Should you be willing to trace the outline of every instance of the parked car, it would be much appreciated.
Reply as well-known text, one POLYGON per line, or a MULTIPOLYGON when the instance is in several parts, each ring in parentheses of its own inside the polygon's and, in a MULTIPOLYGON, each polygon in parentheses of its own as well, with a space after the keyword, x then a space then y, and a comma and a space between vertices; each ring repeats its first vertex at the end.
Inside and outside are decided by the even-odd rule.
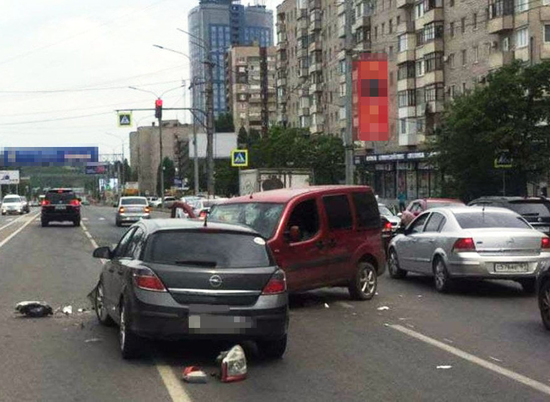
POLYGON ((506 208, 518 213, 536 229, 550 236, 550 201, 544 198, 536 197, 498 197, 482 197, 472 201, 467 205, 474 206, 488 206, 506 208))
POLYGON ((400 225, 404 227, 408 225, 421 213, 425 211, 433 208, 450 207, 455 207, 464 206, 465 204, 461 201, 457 199, 433 198, 426 198, 424 199, 418 199, 411 202, 409 204, 405 211, 402 212, 401 217, 401 221, 400 225))
POLYGON ((81 220, 80 202, 73 190, 69 189, 52 189, 46 192, 41 208, 41 223, 42 227, 48 226, 50 222, 61 222, 68 221, 72 222, 74 226, 80 226, 81 220))
POLYGON ((133 223, 139 220, 144 219, 150 219, 150 208, 147 199, 144 197, 121 197, 118 204, 116 216, 115 220, 116 226, 120 227, 124 223, 133 223))
POLYGON ((286 348, 289 317, 285 272, 278 268, 263 238, 251 229, 241 226, 209 223, 205 228, 204 223, 194 220, 170 219, 157 219, 149 221, 142 221, 132 226, 122 238, 114 250, 102 246, 94 251, 94 257, 108 260, 101 273, 94 302, 96 314, 100 323, 107 325, 115 323, 119 325, 120 348, 124 358, 134 357, 140 350, 140 337, 178 339, 215 337, 234 341, 255 340, 265 356, 277 358, 283 355, 286 348))
POLYGON ((295 292, 330 286, 343 286, 348 288, 352 298, 359 300, 371 299, 375 295, 377 284, 377 277, 385 271, 384 249, 381 236, 381 224, 378 206, 372 190, 366 186, 314 186, 300 189, 284 189, 255 193, 242 197, 233 198, 212 207, 208 220, 248 225, 262 235, 267 241, 279 266, 286 272, 289 290, 295 292))
POLYGON ((543 324, 547 330, 550 330, 550 264, 547 264, 540 272, 537 279, 537 283, 538 303, 542 321, 543 324))
POLYGON ((157 208, 161 206, 162 201, 157 197, 147 197, 148 203, 149 206, 153 208, 157 208))
POLYGON ((24 205, 22 200, 19 195, 7 195, 2 199, 1 211, 2 215, 11 214, 24 214, 24 205))
POLYGON ((168 209, 172 207, 173 203, 177 201, 177 200, 175 197, 171 196, 165 196, 162 204, 163 208, 168 208, 168 209))
POLYGON ((519 282, 527 293, 535 292, 536 274, 550 261, 550 238, 544 234, 533 229, 519 214, 507 209, 487 207, 452 207, 432 209, 421 214, 400 234, 393 239, 389 247, 388 269, 392 278, 404 278, 409 271, 434 276, 436 290, 447 293, 455 279, 507 279, 519 282))

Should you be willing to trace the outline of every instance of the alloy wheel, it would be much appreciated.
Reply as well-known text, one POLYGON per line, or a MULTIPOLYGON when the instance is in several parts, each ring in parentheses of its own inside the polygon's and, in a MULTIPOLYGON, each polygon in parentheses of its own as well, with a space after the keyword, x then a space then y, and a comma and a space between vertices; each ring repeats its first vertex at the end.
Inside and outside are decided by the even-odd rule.
POLYGON ((104 296, 103 285, 100 283, 97 288, 96 295, 96 310, 98 315, 100 319, 105 320, 106 318, 107 312, 105 308, 104 301, 104 296))
POLYGON ((445 287, 447 278, 446 277, 446 273, 444 264, 440 261, 436 264, 435 276, 436 288, 439 290, 444 288, 445 287))
POLYGON ((120 336, 120 346, 122 351, 124 351, 125 347, 126 337, 126 316, 125 318, 126 313, 125 310, 124 305, 121 306, 120 321, 120 328, 119 332, 120 336))
POLYGON ((544 316, 546 320, 546 321, 550 323, 550 286, 545 286, 545 289, 541 297, 541 301, 540 306, 541 312, 544 316))
POLYGON ((375 291, 376 287, 376 276, 373 270, 366 267, 362 269, 360 279, 360 287, 361 291, 367 295, 371 295, 375 291))

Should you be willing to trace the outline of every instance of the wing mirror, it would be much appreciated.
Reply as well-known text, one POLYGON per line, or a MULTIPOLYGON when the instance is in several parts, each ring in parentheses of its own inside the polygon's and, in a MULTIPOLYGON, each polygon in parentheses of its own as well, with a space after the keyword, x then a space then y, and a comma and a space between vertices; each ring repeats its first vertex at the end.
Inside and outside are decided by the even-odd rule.
POLYGON ((399 213, 398 212, 396 216, 400 218, 404 215, 402 214, 404 213, 400 212, 399 213))
POLYGON ((109 246, 104 246, 102 247, 96 248, 93 253, 93 257, 95 258, 106 259, 108 260, 112 258, 112 252, 109 246))

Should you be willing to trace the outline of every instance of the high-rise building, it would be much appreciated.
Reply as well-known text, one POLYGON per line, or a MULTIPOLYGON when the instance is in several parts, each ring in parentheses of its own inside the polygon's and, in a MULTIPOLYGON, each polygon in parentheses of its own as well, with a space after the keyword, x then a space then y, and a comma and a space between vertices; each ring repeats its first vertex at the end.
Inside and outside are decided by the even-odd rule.
MULTIPOLYGON (((201 0, 198 6, 192 9, 188 16, 190 57, 192 61, 191 66, 191 76, 196 85, 200 85, 205 82, 207 77, 205 64, 207 52, 211 52, 211 60, 214 64, 213 74, 214 110, 216 116, 228 111, 225 80, 226 80, 225 55, 231 46, 257 44, 262 47, 273 46, 273 12, 262 5, 242 6, 239 1, 231 0, 201 0)), ((205 110, 206 98, 204 90, 206 86, 199 86, 194 92, 193 103, 194 107, 205 110)))
POLYGON ((235 46, 229 50, 227 60, 227 83, 228 107, 233 116, 234 125, 237 132, 243 127, 247 132, 254 129, 260 133, 265 134, 268 128, 276 122, 276 116, 277 104, 275 88, 276 66, 276 47, 242 46, 235 46))

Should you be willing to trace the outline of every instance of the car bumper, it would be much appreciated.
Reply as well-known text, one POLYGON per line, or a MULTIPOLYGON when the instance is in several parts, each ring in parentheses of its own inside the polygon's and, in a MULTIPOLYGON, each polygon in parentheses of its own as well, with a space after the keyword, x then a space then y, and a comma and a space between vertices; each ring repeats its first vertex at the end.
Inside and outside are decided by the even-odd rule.
POLYGON ((475 256, 449 259, 448 264, 449 275, 453 277, 464 278, 501 279, 522 279, 535 278, 540 271, 548 267, 550 263, 550 253, 544 253, 539 256, 526 256, 518 257, 508 256, 498 257, 494 256, 490 257, 475 256), (522 264, 527 268, 523 271, 512 271, 504 272, 498 269, 501 266, 511 265, 509 264, 522 264))
POLYGON ((2 210, 2 213, 7 214, 19 214, 24 210, 22 209, 5 209, 7 210, 2 210))
POLYGON ((134 289, 130 298, 131 322, 130 327, 133 332, 141 336, 150 338, 175 340, 182 339, 213 339, 236 340, 277 339, 286 334, 289 320, 287 295, 260 296, 254 306, 225 306, 225 311, 214 311, 224 306, 201 306, 200 311, 190 310, 190 306, 182 305, 176 302, 169 293, 150 292, 134 289))
POLYGON ((118 222, 136 222, 142 219, 150 219, 150 214, 118 214, 116 218, 118 222))

